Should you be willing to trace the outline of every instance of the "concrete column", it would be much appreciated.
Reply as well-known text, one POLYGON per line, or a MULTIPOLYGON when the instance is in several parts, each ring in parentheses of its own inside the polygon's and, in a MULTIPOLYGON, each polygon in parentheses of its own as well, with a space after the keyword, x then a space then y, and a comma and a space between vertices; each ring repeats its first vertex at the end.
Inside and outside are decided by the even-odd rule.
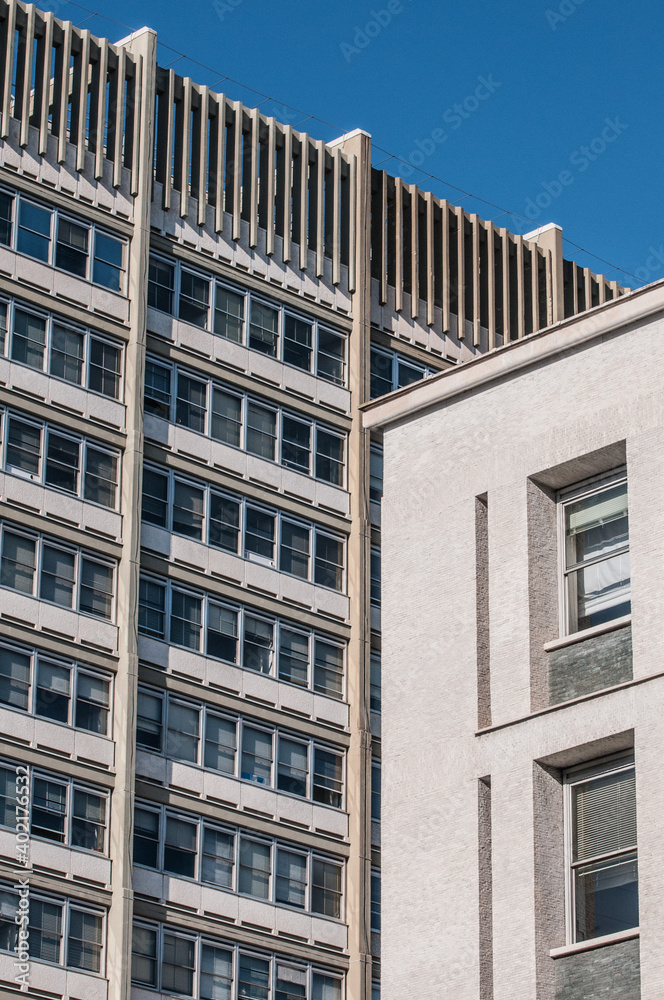
POLYGON ((561 227, 553 222, 543 227, 525 235, 524 240, 536 243, 539 248, 546 251, 551 251, 553 323, 564 319, 564 291, 563 268, 563 232, 561 227))

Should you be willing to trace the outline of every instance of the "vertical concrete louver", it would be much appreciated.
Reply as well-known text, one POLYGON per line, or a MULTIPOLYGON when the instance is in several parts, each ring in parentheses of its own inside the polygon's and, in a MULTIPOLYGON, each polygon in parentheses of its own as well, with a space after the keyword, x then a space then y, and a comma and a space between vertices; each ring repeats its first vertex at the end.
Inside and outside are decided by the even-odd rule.
MULTIPOLYGON (((14 214, 0 220, 0 312, 16 302, 114 343, 122 356, 123 392, 113 401, 11 355, 12 330, 0 330, 0 432, 9 412, 57 424, 116 451, 122 467, 118 507, 79 520, 49 508, 54 491, 42 482, 40 511, 25 500, 33 484, 0 466, 0 517, 115 560, 116 620, 67 632, 50 605, 47 627, 0 584, 0 643, 6 640, 86 664, 113 677, 113 738, 103 753, 70 725, 29 739, 15 729, 18 712, 0 703, 0 755, 104 787, 110 792, 109 844, 104 878, 44 865, 34 872, 36 890, 85 901, 105 913, 105 976, 94 979, 49 966, 34 990, 86 1000, 122 1000, 142 994, 131 982, 132 918, 244 947, 285 965, 293 983, 307 971, 306 1000, 329 1000, 311 986, 318 969, 344 985, 343 1000, 368 1000, 380 973, 379 935, 371 931, 371 870, 380 868, 380 828, 371 819, 371 760, 380 757, 380 717, 371 710, 370 655, 380 647, 380 612, 371 602, 371 552, 380 546, 380 510, 369 490, 373 446, 358 409, 371 393, 371 345, 423 375, 514 340, 629 291, 563 258, 561 230, 554 226, 520 237, 371 165, 371 136, 359 130, 326 143, 156 63, 156 33, 146 28, 114 44, 17 0, 0 0, 0 198, 10 199, 14 214), (154 808, 181 810, 262 838, 335 859, 345 870, 344 907, 334 920, 273 906, 237 892, 235 915, 203 903, 200 885, 147 892, 145 869, 132 866, 134 799, 154 808), (185 772, 181 761, 168 759, 178 778, 145 769, 136 735, 138 685, 254 721, 300 740, 318 740, 344 757, 345 809, 307 802, 239 779, 222 795, 195 784, 213 780, 207 768, 185 772), (289 574, 238 558, 218 568, 219 549, 208 545, 204 562, 173 530, 166 555, 140 520, 144 459, 171 477, 180 476, 304 522, 338 535, 345 549, 345 585, 336 591, 308 579, 306 593, 284 580, 289 574), (191 647, 148 639, 138 626, 140 572, 183 588, 291 625, 325 635, 345 651, 345 695, 287 684, 274 666, 281 651, 273 644, 269 678, 236 663, 220 667, 191 647), (221 452, 218 438, 143 411, 147 356, 205 389, 207 404, 222 383, 231 395, 309 429, 311 472, 237 447, 221 452), (219 288, 279 313, 281 352, 287 315, 344 342, 346 371, 338 378, 248 343, 249 307, 236 342, 214 329, 219 288), (16 245, 20 198, 85 230, 89 252, 94 228, 122 243, 124 280, 112 292, 94 281, 88 260, 85 277, 16 245), (202 320, 182 316, 179 284, 162 285, 170 309, 149 300, 151 254, 173 275, 186 273, 207 289, 202 320), (346 482, 317 475, 313 437, 320 430, 343 441, 346 482)), ((0 880, 5 885, 13 870, 0 825, 0 880)), ((11 986, 0 947, 0 995, 11 996, 11 986)), ((51 249, 60 238, 52 222, 51 249)))

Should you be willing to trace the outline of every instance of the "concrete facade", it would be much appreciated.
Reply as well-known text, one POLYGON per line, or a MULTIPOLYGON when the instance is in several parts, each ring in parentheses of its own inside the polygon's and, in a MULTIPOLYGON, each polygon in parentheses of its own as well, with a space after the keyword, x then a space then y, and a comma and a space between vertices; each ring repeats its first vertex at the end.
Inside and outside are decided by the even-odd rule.
POLYGON ((459 369, 403 390, 365 408, 365 427, 383 430, 385 459, 383 505, 383 707, 382 940, 384 1000, 402 1000, 413 995, 460 1000, 566 1000, 595 997, 654 1000, 664 993, 661 935, 664 924, 664 894, 659 863, 663 798, 658 769, 662 746, 660 716, 664 687, 657 632, 662 592, 661 494, 664 470, 660 457, 664 418, 660 386, 664 372, 658 347, 664 328, 664 286, 660 283, 494 352, 459 369), (640 914, 638 927, 575 943, 566 918, 564 769, 625 752, 634 754, 640 914), (627 467, 632 616, 561 636, 559 580, 555 507, 558 491, 627 467))

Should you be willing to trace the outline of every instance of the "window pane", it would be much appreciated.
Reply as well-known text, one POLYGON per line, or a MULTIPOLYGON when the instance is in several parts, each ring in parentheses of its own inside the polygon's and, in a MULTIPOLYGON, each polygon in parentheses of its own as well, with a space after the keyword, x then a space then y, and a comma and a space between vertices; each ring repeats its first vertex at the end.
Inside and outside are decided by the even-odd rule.
POLYGON ((274 642, 274 623, 257 618, 245 613, 244 624, 243 663, 244 668, 267 674, 271 673, 274 642))
POLYGON ((284 414, 282 418, 282 436, 281 465, 309 474, 310 469, 311 425, 290 417, 284 414))
POLYGON ((314 972, 312 982, 312 1000, 341 1000, 341 980, 320 973, 314 972))
POLYGON ((271 784, 272 757, 272 734, 246 726, 243 729, 242 742, 241 778, 269 785, 271 784))
POLYGON ((0 648, 0 703, 16 709, 27 710, 31 667, 31 657, 16 650, 5 648, 0 648))
POLYGON ((44 544, 42 552, 42 563, 40 585, 40 596, 42 600, 50 601, 65 607, 72 607, 73 597, 75 558, 74 554, 44 544))
POLYGON ((77 678, 76 712, 75 726, 102 735, 107 735, 110 698, 110 682, 106 680, 80 671, 77 678))
POLYGON ((163 957, 161 975, 162 990, 186 996, 193 996, 193 987, 195 960, 195 943, 191 940, 164 932, 163 939, 163 957))
POLYGON ((277 786, 279 790, 303 797, 307 796, 308 758, 308 745, 282 737, 279 737, 279 752, 277 786))
POLYGON ((581 861, 613 853, 636 846, 636 819, 635 774, 634 767, 573 784, 572 789, 573 861, 581 861))
POLYGON ((372 445, 370 455, 370 500, 377 503, 381 502, 383 491, 383 452, 382 447, 376 445, 372 445))
POLYGON ((370 398, 374 399, 392 391, 393 385, 393 356, 382 353, 372 348, 370 354, 370 398))
POLYGON ((170 419, 171 397, 171 369, 157 364, 148 360, 146 364, 145 381, 145 412, 158 416, 166 420, 170 419))
POLYGON ((146 467, 143 474, 142 521, 164 528, 168 527, 168 488, 169 480, 168 475, 159 473, 146 467))
POLYGON ((16 772, 15 768, 10 768, 0 767, 0 825, 12 829, 16 828, 17 793, 16 780, 16 772))
POLYGON ((35 541, 31 539, 5 531, 3 535, 2 563, 0 571, 0 584, 27 594, 32 594, 35 565, 35 541))
POLYGON ((197 824, 167 816, 164 850, 164 871, 185 877, 194 878, 196 873, 197 824))
POLYGON ((576 940, 580 941, 637 927, 639 923, 638 888, 638 871, 636 853, 579 867, 574 872, 576 940))
POLYGON ((238 343, 242 343, 243 339, 244 297, 217 285, 216 294, 216 302, 214 332, 219 335, 238 343))
POLYGON ((17 245, 18 252, 26 254, 47 263, 49 258, 51 223, 51 211, 43 209, 20 198, 19 207, 17 245))
POLYGON ((67 795, 67 786, 45 779, 35 778, 33 782, 31 828, 31 835, 42 837, 62 843, 65 843, 65 826, 67 795))
POLYGON ((302 320, 286 313, 284 328, 284 345, 283 360, 287 363, 307 371, 311 371, 312 345, 312 323, 302 320))
POLYGON ((281 525, 280 570, 294 575, 306 580, 309 576, 310 529, 283 519, 281 525))
POLYGON ((311 907, 312 911, 330 917, 338 919, 341 917, 341 885, 342 869, 340 865, 314 857, 312 864, 313 869, 312 884, 312 898, 311 907))
POLYGON ((91 390, 115 399, 119 398, 120 378, 120 349, 102 340, 92 337, 90 341, 90 353, 88 382, 91 390))
POLYGON ((240 522, 240 506, 239 502, 212 492, 210 499, 209 538, 209 545, 237 554, 238 550, 240 522))
POLYGON ((238 990, 238 996, 244 1000, 268 1000, 269 988, 269 962, 241 954, 239 959, 238 990))
POLYGON ((371 817, 372 821, 379 822, 381 819, 381 768, 380 763, 372 762, 371 779, 371 817))
POLYGON ((370 557, 370 600, 373 605, 379 606, 381 602, 381 550, 372 546, 370 557))
POLYGON ((8 420, 7 442, 6 449, 6 469, 13 472, 20 471, 32 476, 38 476, 40 467, 41 441, 42 431, 41 427, 30 424, 12 416, 8 420))
POLYGON ((307 996, 307 970, 300 968, 296 968, 284 965, 279 962, 277 965, 276 988, 275 1000, 304 1000, 307 996))
POLYGON ((14 326, 12 338, 12 349, 11 354, 12 360, 42 370, 44 366, 44 351, 46 336, 46 324, 44 319, 25 312, 15 307, 14 314, 14 326))
POLYGON ((316 638, 315 643, 314 682, 314 691, 340 699, 343 695, 343 648, 316 638))
POLYGON ((343 543, 341 539, 316 531, 315 548, 315 566, 314 575, 315 583, 339 591, 343 590, 343 543))
POLYGON ((70 912, 67 957, 67 964, 71 967, 81 969, 98 974, 101 970, 101 964, 103 933, 103 916, 82 911, 72 908, 70 912))
POLYGON ((206 328, 208 324, 208 309, 210 281, 183 269, 182 268, 180 282, 179 317, 182 320, 202 328, 206 328))
POLYGON ((4 890, 0 890, 0 951, 5 952, 13 952, 17 944, 18 936, 18 927, 15 919, 18 912, 18 903, 19 899, 18 894, 4 890))
POLYGON ((241 446, 241 418, 242 402, 241 398, 221 390, 215 387, 213 391, 212 418, 211 436, 216 440, 237 447, 241 446))
POLYGON ((278 327, 278 310, 257 302, 251 302, 251 317, 249 341, 249 346, 254 349, 273 357, 277 357, 278 327))
POLYGON ((204 507, 204 494, 203 490, 176 479, 174 483, 173 516, 173 523, 172 530, 176 533, 200 540, 202 539, 204 507))
POLYGON ((236 730, 237 726, 235 721, 208 714, 206 720, 205 747, 205 766, 226 773, 235 774, 236 736, 236 730))
POLYGON ((381 661, 380 654, 376 653, 372 653, 370 663, 370 711, 381 712, 381 661))
POLYGON ((55 265, 80 277, 85 278, 87 270, 88 240, 89 229, 61 217, 58 221, 55 265))
POLYGON ((149 635, 155 638, 165 639, 165 602, 166 594, 164 586, 141 577, 139 585, 139 604, 138 627, 139 633, 149 635))
POLYGON ((62 905, 31 899, 29 911, 29 942, 30 958, 60 964, 62 934, 62 905))
POLYGON ((259 843, 243 838, 240 842, 240 856, 238 886, 239 892, 265 899, 269 898, 271 863, 271 846, 259 843))
POLYGON ((237 663, 238 626, 237 621, 237 611, 209 602, 208 609, 207 654, 232 663, 237 663))
POLYGON ((342 801, 342 757, 335 752, 316 747, 314 755, 314 783, 313 796, 314 800, 341 809, 342 801))
POLYGON ((95 234, 94 247, 95 245, 92 281, 116 292, 121 291, 122 285, 122 267, 124 243, 120 240, 97 231, 95 234))
POLYGON ((75 788, 74 793, 72 828, 72 846, 98 852, 104 852, 105 846, 106 806, 106 797, 86 790, 75 788))
POLYGON ((277 855, 276 894, 276 903, 293 906, 301 909, 305 909, 306 897, 307 871, 307 857, 282 848, 278 848, 277 855))
POLYGON ((0 195, 0 244, 11 246, 12 215, 13 197, 3 192, 0 195))
POLYGON ((141 807, 136 805, 134 820, 133 863, 154 869, 158 869, 159 825, 159 813, 141 807))
POLYGON ((206 428, 206 408, 207 384, 178 373, 177 380, 176 423, 203 434, 206 428))
POLYGON ((133 981, 141 984, 157 987, 157 935, 156 931, 138 926, 134 926, 132 944, 132 968, 131 975, 133 981))
POLYGON ((200 1000, 231 1000, 232 994, 232 952, 210 945, 203 945, 201 955, 200 1000))
POLYGON ((275 522, 275 515, 247 506, 245 518, 245 558, 257 557, 259 561, 274 562, 275 522))
POLYGON ((173 314, 173 299, 175 283, 175 268, 171 265, 151 256, 149 263, 148 292, 148 305, 169 314, 173 314))
POLYGON ((199 710, 172 701, 168 708, 168 725, 166 755, 177 759, 196 763, 198 759, 199 729, 199 710))
POLYGON ((111 508, 116 508, 117 484, 118 486, 117 467, 118 463, 117 456, 87 445, 86 452, 85 487, 84 495, 86 500, 111 508))
POLYGON ((107 619, 111 618, 112 610, 113 569, 84 557, 81 561, 81 581, 79 605, 79 610, 107 619))
POLYGON ((308 682, 309 644, 309 635, 296 632, 281 625, 279 635, 279 679, 306 687, 308 682))
POLYGON ((318 335, 318 345, 317 374, 324 379, 339 385, 345 385, 345 337, 331 331, 319 328, 318 335))
POLYGON ((200 650, 202 603, 200 598, 173 589, 171 599, 170 640, 173 644, 184 646, 189 649, 200 650))
POLYGON ((232 888, 233 882, 234 845, 234 835, 211 828, 207 827, 204 830, 204 838, 202 872, 202 881, 224 888, 232 888))
POLYGON ((71 668, 54 664, 40 659, 37 666, 37 681, 35 711, 38 716, 66 724, 69 720, 70 688, 71 668))
POLYGON ((381 885, 380 874, 377 872, 371 872, 371 931, 375 933, 380 933, 381 929, 381 885))
POLYGON ((144 748, 160 752, 162 747, 163 702, 161 698, 143 691, 139 691, 137 705, 137 744, 144 748))
POLYGON ((250 453, 266 459, 274 460, 275 456, 276 432, 276 412, 251 402, 248 405, 247 430, 247 438, 246 449, 250 453))
MULTIPOLYGON (((0 356, 4 355, 5 351, 7 328, 7 302, 0 302, 0 356)), ((1 235, 2 229, 2 218, 0 214, 0 244, 2 241, 1 235)), ((0 212, 1 214, 1 195, 0 197, 0 212)))
POLYGON ((50 374, 77 385, 82 384, 84 337, 81 333, 66 328, 54 323, 53 325, 50 358, 50 374))
POLYGON ((75 494, 78 490, 80 451, 81 443, 49 430, 47 437, 48 443, 47 448, 45 481, 47 485, 75 494))
POLYGON ((344 439, 339 436, 318 428, 316 440, 316 466, 315 473, 316 477, 337 486, 343 486, 344 476, 344 439))

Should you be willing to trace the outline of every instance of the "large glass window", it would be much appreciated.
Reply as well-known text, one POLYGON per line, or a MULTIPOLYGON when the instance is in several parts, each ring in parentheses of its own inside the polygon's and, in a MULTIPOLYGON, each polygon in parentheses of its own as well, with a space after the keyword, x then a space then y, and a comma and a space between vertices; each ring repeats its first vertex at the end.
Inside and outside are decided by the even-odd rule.
POLYGON ((569 634, 630 614, 630 573, 627 486, 627 480, 614 478, 610 483, 596 484, 581 492, 577 490, 569 497, 561 497, 561 509, 564 522, 564 605, 566 613, 565 629, 569 634))
POLYGON ((635 776, 634 764, 630 757, 568 772, 566 776, 567 807, 566 818, 568 833, 572 844, 568 883, 568 897, 572 935, 570 943, 591 939, 637 927, 639 922, 635 776))

